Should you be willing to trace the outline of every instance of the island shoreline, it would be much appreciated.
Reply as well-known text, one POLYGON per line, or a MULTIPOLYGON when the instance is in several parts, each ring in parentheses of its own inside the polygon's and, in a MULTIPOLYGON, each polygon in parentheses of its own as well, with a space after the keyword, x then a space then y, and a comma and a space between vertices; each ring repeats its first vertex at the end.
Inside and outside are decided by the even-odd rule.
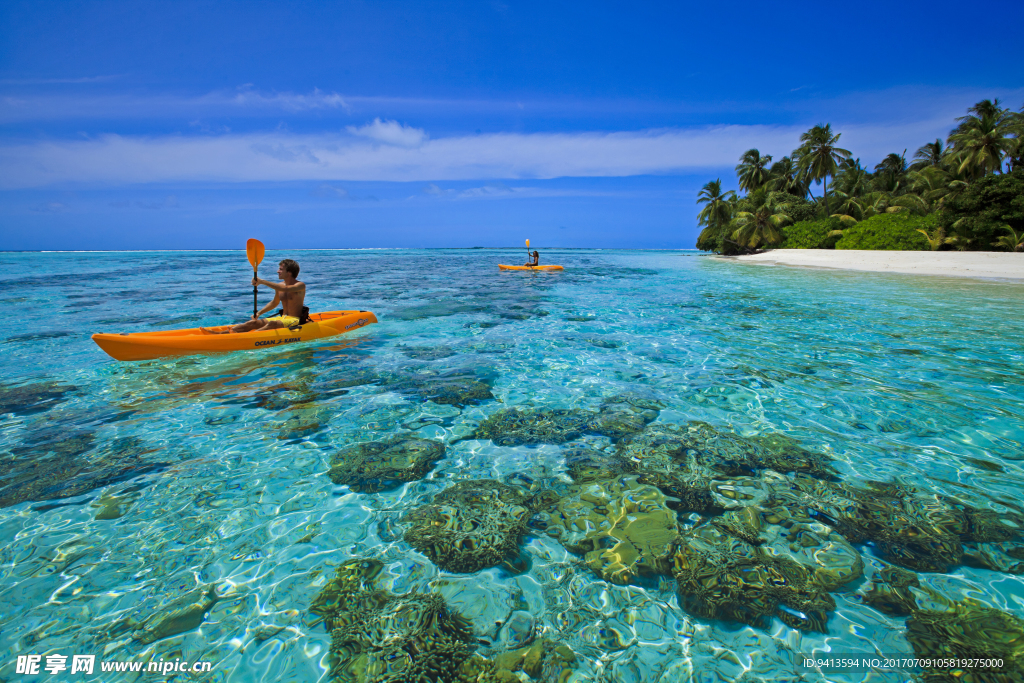
POLYGON ((944 252, 801 249, 776 249, 756 254, 735 256, 715 256, 716 259, 765 265, 833 269, 857 271, 972 278, 1014 280, 1024 282, 1024 253, 996 252, 970 252, 948 251, 944 252))

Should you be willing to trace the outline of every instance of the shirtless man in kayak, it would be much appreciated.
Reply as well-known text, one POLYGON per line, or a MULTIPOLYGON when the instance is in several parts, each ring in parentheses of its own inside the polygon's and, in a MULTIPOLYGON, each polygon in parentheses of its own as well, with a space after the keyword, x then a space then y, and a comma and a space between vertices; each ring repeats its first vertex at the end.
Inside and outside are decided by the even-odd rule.
POLYGON ((263 331, 299 325, 303 307, 306 284, 296 279, 299 273, 299 264, 294 260, 286 259, 280 262, 277 275, 283 281, 277 283, 253 277, 252 286, 262 285, 272 288, 275 292, 274 299, 248 321, 220 332, 201 328, 203 332, 213 334, 239 333, 255 331, 263 331), (283 315, 260 320, 260 316, 281 304, 283 315))
POLYGON ((539 265, 539 254, 537 251, 533 251, 532 256, 532 260, 524 265, 530 267, 539 265))

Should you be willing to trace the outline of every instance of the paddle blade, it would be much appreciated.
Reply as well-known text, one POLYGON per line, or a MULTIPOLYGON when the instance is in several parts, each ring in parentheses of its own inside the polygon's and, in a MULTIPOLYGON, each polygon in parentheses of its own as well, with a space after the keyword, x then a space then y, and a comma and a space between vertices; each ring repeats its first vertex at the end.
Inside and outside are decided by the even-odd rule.
POLYGON ((529 248, 530 244, 530 240, 528 239, 526 239, 526 247, 529 248))
POLYGON ((255 239, 249 239, 246 244, 247 256, 250 263, 255 270, 259 264, 263 260, 265 249, 263 243, 255 239))

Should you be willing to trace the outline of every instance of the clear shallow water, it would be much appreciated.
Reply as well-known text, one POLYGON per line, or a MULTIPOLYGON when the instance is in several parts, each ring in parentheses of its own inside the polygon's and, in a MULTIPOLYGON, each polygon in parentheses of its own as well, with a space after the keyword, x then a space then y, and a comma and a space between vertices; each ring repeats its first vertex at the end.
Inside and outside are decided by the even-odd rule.
MULTIPOLYGON (((329 636, 307 609, 338 563, 354 557, 376 557, 387 565, 381 587, 396 592, 435 590, 470 619, 496 652, 509 636, 492 625, 515 611, 530 614, 539 632, 569 645, 581 661, 573 680, 652 681, 780 680, 824 680, 798 666, 800 656, 813 651, 911 653, 900 620, 860 604, 854 583, 837 592, 827 634, 797 632, 775 618, 768 629, 694 618, 680 608, 672 581, 623 587, 602 581, 554 540, 541 534, 524 538, 529 569, 517 575, 495 568, 468 575, 443 572, 402 540, 401 516, 460 479, 567 479, 563 445, 503 447, 467 437, 484 418, 506 407, 596 409, 608 397, 634 393, 662 401, 658 424, 700 420, 744 436, 781 433, 834 460, 843 482, 893 481, 1001 511, 1018 503, 1024 480, 1024 286, 1012 283, 776 268, 723 262, 685 252, 547 251, 543 262, 566 265, 564 273, 498 273, 495 263, 523 261, 516 251, 395 251, 267 253, 266 265, 291 256, 301 262, 311 310, 369 309, 381 322, 347 337, 278 350, 127 364, 111 361, 88 339, 91 332, 191 327, 245 318, 252 300, 243 253, 1 254, 0 298, 10 315, 30 311, 29 319, 2 327, 5 387, 37 387, 33 395, 8 396, 0 431, 5 487, 0 490, 0 672, 11 678, 16 654, 92 654, 136 660, 184 658, 215 663, 205 680, 312 681, 326 677, 329 636), (328 462, 338 448, 405 432, 449 443, 445 458, 423 479, 382 494, 357 494, 327 478, 328 462), (209 583, 222 595, 199 628, 145 645, 124 632, 125 619, 142 619, 209 583), (372 372, 417 378, 460 373, 489 383, 495 399, 460 408, 358 378, 372 372)), ((961 566, 947 574, 919 573, 922 585, 1024 617, 1024 582, 1013 574, 961 566)), ((581 441, 602 448, 609 440, 589 435, 581 441)), ((859 546, 870 574, 873 549, 859 546)), ((871 680, 905 680, 895 673, 871 680)))

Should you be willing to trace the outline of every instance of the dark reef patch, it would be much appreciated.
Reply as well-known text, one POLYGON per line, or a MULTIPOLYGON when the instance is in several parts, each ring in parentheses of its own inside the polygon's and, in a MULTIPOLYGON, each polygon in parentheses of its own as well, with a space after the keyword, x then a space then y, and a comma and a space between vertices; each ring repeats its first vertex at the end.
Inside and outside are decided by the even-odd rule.
POLYGON ((380 384, 383 388, 419 399, 445 405, 452 405, 461 408, 494 399, 491 389, 493 379, 490 375, 480 376, 474 371, 457 369, 444 372, 430 371, 422 371, 390 376, 380 384))
POLYGON ((397 595, 375 587, 383 566, 379 561, 371 559, 352 559, 340 565, 331 581, 314 597, 310 609, 325 625, 331 637, 330 674, 333 680, 349 683, 520 683, 514 671, 524 671, 535 680, 545 683, 565 683, 575 667, 576 657, 569 648, 545 639, 518 650, 500 655, 494 662, 474 653, 478 645, 472 622, 453 609, 436 593, 410 593, 397 595))
POLYGON ((106 446, 94 449, 95 436, 89 432, 50 438, 51 440, 37 440, 12 450, 9 457, 0 457, 0 465, 6 472, 0 492, 0 509, 27 501, 46 501, 79 496, 92 490, 166 468, 168 463, 151 461, 141 457, 150 452, 139 439, 132 437, 118 439, 106 446))
POLYGON ((530 515, 526 496, 518 489, 493 480, 461 481, 433 497, 432 503, 415 509, 404 516, 403 521, 410 525, 405 534, 405 541, 425 554, 438 566, 447 571, 462 573, 471 573, 487 567, 498 566, 515 558, 530 515))
POLYGON ((576 439, 585 434, 595 414, 586 410, 570 409, 538 410, 510 408, 501 410, 480 423, 472 438, 492 440, 496 445, 505 446, 532 445, 541 443, 560 444, 576 439))
POLYGON ((455 355, 455 351, 450 347, 445 345, 439 346, 404 346, 400 347, 401 352, 406 356, 415 360, 432 361, 447 358, 455 355))
POLYGON ((385 441, 358 444, 341 450, 331 458, 331 469, 327 474, 335 484, 348 485, 354 492, 369 493, 391 490, 406 482, 422 479, 444 455, 445 451, 444 444, 438 441, 402 436, 398 436, 385 441))
POLYGON ((0 384, 0 414, 11 413, 15 415, 26 415, 46 411, 66 400, 67 395, 77 391, 77 387, 50 381, 24 385, 6 385, 0 384))

